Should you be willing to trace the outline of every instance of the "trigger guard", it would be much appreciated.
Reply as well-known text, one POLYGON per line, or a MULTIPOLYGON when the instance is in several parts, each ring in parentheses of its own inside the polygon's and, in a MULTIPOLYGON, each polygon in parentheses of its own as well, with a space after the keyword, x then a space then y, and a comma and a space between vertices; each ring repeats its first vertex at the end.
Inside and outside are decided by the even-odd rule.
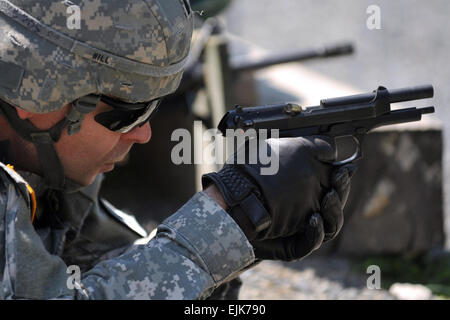
POLYGON ((344 160, 338 161, 333 162, 332 165, 335 166, 341 166, 361 159, 362 158, 361 143, 360 138, 356 137, 357 136, 352 136, 356 143, 356 152, 350 157, 344 160))

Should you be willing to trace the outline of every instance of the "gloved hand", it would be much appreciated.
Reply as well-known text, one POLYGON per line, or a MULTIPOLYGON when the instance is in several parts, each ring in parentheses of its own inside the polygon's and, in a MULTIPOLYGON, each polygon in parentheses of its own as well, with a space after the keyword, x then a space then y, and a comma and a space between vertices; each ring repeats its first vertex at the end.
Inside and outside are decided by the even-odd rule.
POLYGON ((342 227, 344 220, 343 210, 350 190, 350 183, 355 167, 352 163, 337 168, 333 171, 331 181, 331 189, 322 200, 321 211, 313 213, 302 229, 292 236, 260 241, 251 241, 257 258, 263 259, 290 261, 304 257, 320 247, 322 243, 332 240, 338 234, 342 227))
MULTIPOLYGON (((262 163, 249 164, 250 151, 247 144, 236 153, 232 164, 228 163, 217 173, 211 173, 203 176, 202 181, 204 188, 213 182, 220 191, 229 208, 228 212, 239 225, 255 248, 256 258, 289 260, 301 258, 319 246, 323 239, 332 239, 342 226, 342 208, 345 203, 348 192, 345 188, 330 191, 332 168, 331 163, 335 160, 336 152, 333 140, 327 137, 313 136, 309 137, 268 139, 260 148, 264 148, 276 155, 279 162, 279 171, 274 175, 261 175, 262 163), (240 164, 236 161, 244 152, 246 163, 240 164), (318 214, 325 203, 322 216, 318 214)), ((339 186, 349 183, 342 176, 348 176, 350 172, 342 169, 348 173, 334 173, 335 178, 342 182, 339 186)))

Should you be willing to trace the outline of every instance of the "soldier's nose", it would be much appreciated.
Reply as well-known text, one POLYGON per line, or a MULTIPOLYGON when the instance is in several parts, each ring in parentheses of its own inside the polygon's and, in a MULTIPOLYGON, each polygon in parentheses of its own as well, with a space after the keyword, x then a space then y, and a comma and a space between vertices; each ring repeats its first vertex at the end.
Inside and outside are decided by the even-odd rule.
POLYGON ((144 144, 148 142, 151 138, 151 127, 149 122, 146 122, 145 125, 136 127, 130 131, 124 134, 123 135, 123 139, 125 139, 134 143, 144 144))

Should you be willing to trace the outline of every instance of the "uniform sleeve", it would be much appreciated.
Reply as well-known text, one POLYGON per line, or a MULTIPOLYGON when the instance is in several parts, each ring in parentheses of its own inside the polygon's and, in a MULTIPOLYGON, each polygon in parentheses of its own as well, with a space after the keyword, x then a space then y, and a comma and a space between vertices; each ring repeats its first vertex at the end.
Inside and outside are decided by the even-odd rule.
POLYGON ((28 204, 13 185, 9 184, 0 189, 0 272, 1 290, 0 297, 6 299, 200 299, 208 297, 217 286, 235 277, 254 262, 253 250, 240 228, 217 203, 202 192, 198 193, 173 215, 164 221, 158 228, 157 236, 145 244, 136 245, 119 257, 103 261, 87 272, 77 277, 59 257, 51 255, 44 248, 30 221, 28 204))

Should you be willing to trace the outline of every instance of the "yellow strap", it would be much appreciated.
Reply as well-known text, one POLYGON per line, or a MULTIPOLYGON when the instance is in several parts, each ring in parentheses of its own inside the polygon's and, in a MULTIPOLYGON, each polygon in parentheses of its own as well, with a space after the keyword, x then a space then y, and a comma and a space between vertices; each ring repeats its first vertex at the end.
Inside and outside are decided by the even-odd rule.
MULTIPOLYGON (((26 187, 30 195, 32 202, 32 211, 31 222, 33 223, 35 218, 36 208, 37 210, 37 205, 36 196, 34 191, 31 186, 27 183, 26 182, 26 187)), ((15 172, 14 168, 12 165, 8 164, 6 166, 15 172)))

